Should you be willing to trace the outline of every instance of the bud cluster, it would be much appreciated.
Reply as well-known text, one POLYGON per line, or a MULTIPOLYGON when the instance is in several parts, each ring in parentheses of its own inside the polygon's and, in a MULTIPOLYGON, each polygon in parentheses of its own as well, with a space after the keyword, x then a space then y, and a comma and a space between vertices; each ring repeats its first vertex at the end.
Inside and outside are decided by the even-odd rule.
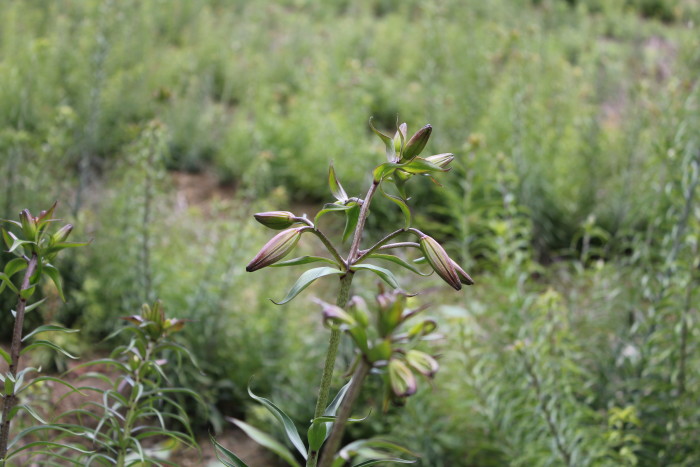
POLYGON ((161 301, 157 300, 152 307, 147 304, 143 304, 140 315, 134 315, 121 318, 131 323, 144 330, 150 339, 154 341, 167 336, 182 329, 185 324, 185 320, 174 318, 166 318, 163 306, 161 301))

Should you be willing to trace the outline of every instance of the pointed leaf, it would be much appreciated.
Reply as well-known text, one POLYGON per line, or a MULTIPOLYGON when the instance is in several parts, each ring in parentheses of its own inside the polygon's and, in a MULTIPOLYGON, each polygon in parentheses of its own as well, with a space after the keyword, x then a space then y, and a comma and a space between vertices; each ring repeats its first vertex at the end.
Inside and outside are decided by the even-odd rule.
POLYGON ((390 261, 403 267, 413 272, 422 276, 428 276, 432 274, 432 270, 430 273, 423 273, 417 268, 411 264, 399 257, 394 255, 375 253, 368 255, 368 258, 380 259, 383 260, 390 261))
POLYGON ((14 258, 8 262, 5 266, 4 273, 10 278, 15 274, 20 271, 27 268, 28 262, 23 258, 14 258))
POLYGON ((307 434, 307 438, 309 445, 309 451, 314 452, 318 452, 324 442, 327 438, 328 434, 328 430, 327 425, 322 418, 318 418, 313 420, 308 430, 307 434))
POLYGON ((287 303, 297 296, 302 291, 317 279, 324 276, 331 275, 341 275, 345 272, 334 268, 326 267, 322 267, 316 268, 307 271, 302 274, 295 283, 284 298, 278 302, 272 300, 274 304, 281 305, 287 303))
POLYGON ((316 256, 303 256, 274 264, 269 267, 281 267, 301 265, 317 262, 324 262, 338 266, 336 262, 329 258, 322 257, 316 256))
POLYGON ((44 270, 51 279, 55 285, 61 299, 64 303, 66 300, 63 291, 62 284, 62 280, 59 272, 57 268, 50 264, 46 264, 44 267, 44 270))
POLYGON ((398 458, 381 458, 377 459, 372 459, 362 462, 358 464, 354 464, 353 467, 363 467, 385 462, 393 463, 410 464, 415 463, 415 460, 409 460, 398 458))
POLYGON ((8 253, 11 253, 19 247, 25 244, 33 244, 34 242, 26 240, 22 240, 17 237, 11 232, 5 231, 3 228, 3 235, 5 242, 8 246, 8 253))
POLYGON ((386 150, 386 154, 388 161, 392 162, 396 160, 395 146, 393 138, 390 137, 384 134, 375 128, 372 123, 372 116, 369 120, 369 125, 373 132, 384 142, 386 150))
POLYGON ((314 219, 314 223, 318 223, 320 217, 329 212, 346 211, 353 208, 353 205, 348 205, 331 203, 327 203, 317 214, 314 219))
POLYGON ((59 352, 69 358, 74 359, 78 359, 78 357, 72 355, 56 344, 52 342, 44 340, 37 340, 23 349, 20 354, 23 355, 31 350, 35 348, 42 347, 46 347, 59 352))
POLYGON ((25 314, 37 308, 46 301, 48 297, 46 297, 34 303, 33 303, 30 305, 26 306, 25 310, 25 314))
POLYGON ((393 163, 387 162, 389 163, 384 163, 375 168, 373 172, 373 178, 374 182, 378 183, 385 178, 389 176, 398 168, 403 167, 403 164, 393 163))
POLYGON ((11 363, 11 358, 10 354, 0 347, 0 355, 7 363, 9 366, 11 363))
POLYGON ((255 395, 252 391, 249 385, 248 390, 249 395, 268 409, 276 418, 282 424, 288 438, 306 460, 307 457, 306 448, 298 433, 296 427, 290 417, 283 411, 268 399, 255 395))
POLYGON ((410 228, 411 224, 411 214, 410 210, 405 201, 398 197, 387 193, 386 193, 383 188, 380 184, 380 190, 383 196, 393 202, 397 204, 401 210, 404 216, 405 223, 404 224, 404 228, 406 229, 410 228))
POLYGON ((409 163, 402 165, 401 170, 413 174, 426 174, 436 172, 446 172, 450 169, 443 168, 422 158, 418 157, 409 163))
POLYGON ((217 459, 223 463, 227 467, 248 467, 248 465, 239 458, 232 452, 227 449, 219 443, 216 440, 211 434, 210 439, 213 444, 214 444, 217 457, 217 459), (224 460, 221 455, 225 456, 224 460))
POLYGON ((287 462, 291 467, 301 467, 292 454, 286 447, 274 439, 269 435, 254 427, 240 420, 229 418, 228 419, 242 430, 251 438, 259 444, 275 453, 287 462))
POLYGON ((16 294, 20 294, 18 288, 14 285, 9 277, 4 273, 0 273, 0 281, 2 282, 0 285, 0 293, 5 287, 6 286, 16 294))
POLYGON ((360 205, 353 203, 352 208, 346 211, 345 212, 346 218, 346 222, 342 238, 342 242, 346 242, 350 236, 354 233, 358 222, 361 209, 360 205))
POLYGON ((384 268, 375 265, 367 264, 357 264, 353 265, 352 269, 364 269, 372 271, 393 288, 398 288, 398 283, 392 272, 384 268))
POLYGON ((334 197, 339 201, 344 202, 348 200, 348 196, 337 178, 334 168, 333 164, 331 162, 329 169, 329 183, 330 189, 334 197))
MULTIPOLYGON (((71 329, 67 328, 57 325, 43 325, 38 327, 28 334, 22 338, 22 342, 23 342, 35 335, 42 332, 57 332, 72 333, 79 332, 79 330, 71 329)), ((31 306, 33 306, 41 302, 37 302, 31 306)))

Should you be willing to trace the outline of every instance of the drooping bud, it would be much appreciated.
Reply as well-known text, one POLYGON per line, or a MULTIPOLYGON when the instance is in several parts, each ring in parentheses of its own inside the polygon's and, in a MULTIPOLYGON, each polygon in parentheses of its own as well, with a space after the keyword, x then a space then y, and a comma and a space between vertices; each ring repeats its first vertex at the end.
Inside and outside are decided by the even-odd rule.
POLYGON ((23 233, 26 239, 30 241, 34 241, 37 233, 37 219, 33 217, 28 209, 23 209, 19 215, 23 233))
POLYGON ((73 229, 73 224, 67 224, 57 231, 51 236, 50 243, 53 244, 64 242, 69 236, 73 229))
POLYGON ((417 389, 417 385, 415 377, 406 364, 396 358, 390 360, 388 367, 388 372, 391 388, 395 395, 399 397, 406 397, 415 393, 417 389))
POLYGON ((346 312, 341 307, 327 303, 321 300, 313 300, 322 307, 323 321, 325 326, 332 328, 338 328, 343 325, 352 326, 356 325, 356 321, 346 312))
POLYGON ((270 265, 280 260, 293 250, 300 238, 305 227, 299 227, 282 231, 270 240, 251 261, 246 267, 246 271, 252 272, 270 265))
POLYGON ((437 372, 439 368, 438 362, 431 356, 423 352, 415 350, 408 350, 405 356, 407 362, 413 369, 426 376, 432 378, 437 372))
POLYGON ((461 268, 455 261, 451 260, 453 268, 454 268, 461 283, 465 285, 474 285, 474 281, 473 280, 468 273, 461 268))
POLYGON ((438 166, 443 169, 448 167, 450 163, 454 160, 454 155, 451 153, 442 153, 444 154, 439 154, 431 156, 425 158, 425 160, 434 164, 438 166))
POLYGON ((453 262, 439 243, 430 236, 425 235, 420 238, 419 243, 425 257, 428 262, 436 273, 446 282, 456 290, 460 290, 462 285, 460 280, 454 267, 453 262))
POLYGON ((405 162, 409 161, 420 154, 425 147, 430 137, 433 128, 428 124, 415 133, 405 145, 401 160, 401 162, 405 162))
POLYGON ((266 212, 254 214, 254 218, 260 223, 269 228, 277 230, 287 229, 297 222, 293 213, 286 211, 269 211, 271 212, 266 212))

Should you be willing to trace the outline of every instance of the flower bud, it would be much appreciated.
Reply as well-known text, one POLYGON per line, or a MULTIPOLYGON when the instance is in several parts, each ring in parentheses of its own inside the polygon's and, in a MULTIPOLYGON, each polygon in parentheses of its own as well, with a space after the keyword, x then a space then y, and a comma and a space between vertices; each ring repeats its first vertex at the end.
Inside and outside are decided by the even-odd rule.
POLYGON ((436 273, 446 282, 456 290, 460 290, 462 285, 460 280, 451 260, 441 245, 431 237, 424 235, 420 239, 419 243, 426 259, 436 273))
POLYGON ((453 267, 458 276, 461 283, 465 285, 474 285, 474 281, 473 280, 468 273, 461 268, 457 263, 452 260, 450 260, 453 267))
POLYGON ((431 125, 426 125, 413 135, 409 141, 405 145, 402 157, 400 162, 405 162, 409 161, 420 154, 425 147, 430 137, 432 130, 431 125))
POLYGON ((254 214, 254 218, 259 222, 265 226, 272 229, 279 230, 285 229, 290 227, 296 223, 294 214, 287 211, 272 211, 270 212, 266 212, 254 214))
POLYGON ((69 236, 73 229, 73 224, 67 224, 57 231, 51 236, 50 243, 53 244, 64 242, 69 236))
POLYGON ((26 239, 30 241, 34 241, 36 236, 37 230, 37 220, 33 217, 28 209, 24 209, 19 215, 23 233, 26 239))
POLYGON ((282 231, 270 240, 251 261, 246 267, 246 271, 252 272, 275 263, 284 257, 294 249, 303 231, 304 227, 299 227, 282 231))
POLYGON ((388 368, 388 372, 391 388, 395 395, 401 397, 406 397, 415 393, 417 389, 417 385, 415 377, 406 364, 397 359, 392 359, 389 363, 388 368))
POLYGON ((356 321, 346 312, 341 307, 324 302, 320 300, 315 300, 322 308, 323 320, 325 326, 332 328, 338 328, 343 325, 352 326, 356 325, 356 321))
POLYGON ((400 154, 402 145, 402 140, 405 146, 406 141, 407 129, 407 123, 402 123, 399 128, 394 137, 394 143, 396 154, 400 154))
POLYGON ((425 160, 434 164, 444 169, 448 167, 450 163, 454 160, 454 155, 451 153, 442 153, 444 154, 439 154, 431 156, 425 158, 425 160))
POLYGON ((413 369, 426 376, 431 378, 435 375, 439 368, 438 362, 431 356, 423 352, 415 350, 408 350, 405 357, 407 362, 413 369))

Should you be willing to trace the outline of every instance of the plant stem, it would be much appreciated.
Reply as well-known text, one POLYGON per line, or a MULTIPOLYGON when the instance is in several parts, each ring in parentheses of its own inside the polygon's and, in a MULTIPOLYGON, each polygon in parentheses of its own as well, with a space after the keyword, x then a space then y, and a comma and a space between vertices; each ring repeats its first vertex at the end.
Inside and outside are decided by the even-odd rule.
POLYGON ((317 236, 328 250, 334 258, 335 258, 339 265, 344 265, 347 267, 345 260, 341 257, 337 250, 332 244, 326 236, 321 231, 314 227, 311 232, 317 236))
MULTIPOLYGON (((11 360, 9 371, 12 377, 15 381, 19 365, 23 324, 27 300, 21 296, 21 292, 30 288, 30 280, 36 270, 38 258, 35 252, 29 261, 21 286, 16 313, 10 352, 11 360)), ((10 413, 16 402, 16 392, 19 388, 15 387, 11 394, 5 395, 4 400, 2 418, 2 424, 0 428, 0 462, 4 462, 7 452, 7 447, 9 438, 10 420, 10 413)))
POLYGON ((351 414, 352 408, 359 394, 365 379, 368 374, 371 367, 364 359, 361 359, 355 371, 348 391, 339 408, 331 433, 324 446, 323 454, 321 460, 320 467, 330 467, 343 436, 346 424, 351 414))
POLYGON ((373 181, 363 201, 351 247, 347 258, 348 266, 351 266, 355 261, 358 254, 362 235, 366 219, 368 215, 371 200, 379 184, 377 181, 373 181))
POLYGON ((357 259, 354 263, 358 263, 364 260, 366 257, 382 247, 390 240, 397 236, 406 231, 406 229, 399 229, 389 234, 383 238, 370 248, 366 250, 360 251, 357 259))

